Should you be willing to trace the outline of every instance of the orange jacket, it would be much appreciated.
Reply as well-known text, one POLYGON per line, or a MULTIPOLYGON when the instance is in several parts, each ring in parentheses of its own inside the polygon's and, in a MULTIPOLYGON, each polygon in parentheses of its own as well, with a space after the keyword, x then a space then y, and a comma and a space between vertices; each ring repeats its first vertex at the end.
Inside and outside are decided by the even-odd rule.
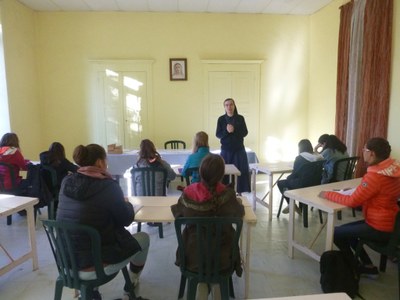
POLYGON ((363 177, 361 183, 351 195, 345 195, 335 192, 328 192, 325 194, 326 198, 334 202, 342 204, 351 207, 362 206, 365 222, 372 227, 380 231, 389 232, 393 231, 394 224, 396 215, 399 210, 397 203, 400 196, 400 161, 389 158, 376 165, 368 167, 367 172, 363 177))

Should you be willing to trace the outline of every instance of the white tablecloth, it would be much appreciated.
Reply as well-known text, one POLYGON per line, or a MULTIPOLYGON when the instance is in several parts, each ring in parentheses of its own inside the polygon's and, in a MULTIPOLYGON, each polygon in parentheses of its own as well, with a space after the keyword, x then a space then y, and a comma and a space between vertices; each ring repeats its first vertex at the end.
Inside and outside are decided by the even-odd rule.
MULTIPOLYGON (((108 171, 111 175, 116 176, 121 176, 130 168, 137 162, 138 154, 138 150, 131 150, 133 151, 128 151, 121 154, 107 154, 108 167, 108 171)), ((188 156, 193 152, 189 149, 166 150, 157 150, 160 154, 163 159, 172 165, 184 165, 186 161, 188 156)), ((247 148, 246 148, 249 164, 255 163, 259 162, 255 152, 247 148)), ((220 150, 212 150, 211 153, 220 153, 220 150)))

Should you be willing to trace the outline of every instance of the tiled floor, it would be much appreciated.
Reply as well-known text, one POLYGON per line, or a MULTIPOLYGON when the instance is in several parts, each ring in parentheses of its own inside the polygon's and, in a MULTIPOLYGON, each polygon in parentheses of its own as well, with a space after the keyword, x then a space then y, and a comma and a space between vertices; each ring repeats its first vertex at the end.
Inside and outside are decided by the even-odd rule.
MULTIPOLYGON (((251 250, 250 273, 250 299, 307 294, 317 294, 322 292, 319 283, 320 274, 318 262, 296 251, 294 260, 287 257, 287 239, 288 217, 284 214, 277 220, 276 213, 280 196, 279 191, 275 190, 274 195, 275 203, 272 223, 267 221, 267 210, 258 204, 256 212, 258 219, 257 225, 253 230, 251 250)), ((149 233, 151 237, 151 245, 147 263, 142 275, 137 294, 153 300, 177 299, 180 271, 174 264, 176 245, 175 234, 172 224, 165 224, 164 229, 164 239, 159 239, 157 228, 144 226, 142 230, 149 233)), ((53 299, 54 283, 57 276, 56 266, 43 229, 39 221, 37 225, 37 244, 39 256, 39 270, 32 272, 32 265, 29 261, 0 277, 0 299, 31 300, 53 299)), ((397 299, 398 292, 396 264, 388 261, 387 272, 381 274, 377 280, 362 278, 360 284, 360 293, 366 300, 383 299, 388 300, 397 299)), ((0 243, 8 248, 13 253, 24 251, 27 246, 26 219, 15 214, 12 226, 6 226, 6 218, 0 219, 0 243)), ((305 230, 299 217, 296 221, 297 227, 297 236, 309 241, 313 235, 320 227, 317 210, 309 214, 309 228, 305 230)), ((121 274, 110 283, 100 288, 104 300, 111 300, 122 296, 123 279, 121 274)), ((244 299, 244 283, 243 278, 234 277, 236 299, 244 299)), ((258 175, 257 182, 257 189, 260 195, 265 190, 266 180, 265 175, 258 175)), ((176 185, 181 183, 179 178, 170 185, 170 194, 180 195, 175 189, 176 185)), ((338 222, 342 223, 354 220, 350 210, 345 212, 343 220, 338 222)), ((73 292, 69 289, 64 289, 63 299, 73 299, 73 292)), ((314 247, 317 251, 322 252, 324 240, 320 238, 314 247)), ((3 265, 6 258, 4 254, 0 252, 0 264, 3 265)), ((371 253, 377 264, 379 258, 375 253, 371 253)), ((46 213, 43 209, 43 214, 38 218, 46 218, 46 213)), ((137 230, 132 226, 131 230, 137 230)))

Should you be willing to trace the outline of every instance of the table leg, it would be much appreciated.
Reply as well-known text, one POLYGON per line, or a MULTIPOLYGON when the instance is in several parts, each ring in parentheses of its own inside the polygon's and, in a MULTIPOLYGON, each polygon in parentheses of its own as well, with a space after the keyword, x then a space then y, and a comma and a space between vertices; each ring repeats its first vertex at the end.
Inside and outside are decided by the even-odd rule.
POLYGON ((253 211, 256 211, 256 204, 257 200, 256 191, 256 175, 257 171, 254 169, 252 169, 251 180, 252 199, 252 205, 253 211))
POLYGON ((268 202, 269 210, 269 221, 273 220, 272 219, 273 199, 273 189, 274 185, 273 180, 273 173, 270 173, 269 176, 269 204, 268 202))
POLYGON ((27 214, 27 224, 28 228, 30 245, 31 249, 30 254, 32 259, 33 269, 34 271, 38 269, 38 258, 37 253, 36 238, 35 225, 34 214, 34 210, 33 206, 29 206, 31 207, 26 208, 27 214))
POLYGON ((334 227, 334 219, 335 221, 334 215, 336 214, 332 213, 328 213, 327 220, 327 231, 326 236, 325 251, 331 250, 333 249, 333 245, 334 227))
POLYGON ((245 275, 244 273, 245 279, 245 299, 248 299, 249 288, 249 284, 250 266, 250 252, 251 234, 252 226, 248 224, 246 227, 247 227, 247 237, 246 242, 245 267, 244 266, 245 275))
POLYGON ((294 246, 293 246, 295 234, 294 233, 294 203, 295 201, 291 198, 290 197, 289 206, 289 224, 288 243, 288 256, 291 258, 293 258, 294 248, 294 246))

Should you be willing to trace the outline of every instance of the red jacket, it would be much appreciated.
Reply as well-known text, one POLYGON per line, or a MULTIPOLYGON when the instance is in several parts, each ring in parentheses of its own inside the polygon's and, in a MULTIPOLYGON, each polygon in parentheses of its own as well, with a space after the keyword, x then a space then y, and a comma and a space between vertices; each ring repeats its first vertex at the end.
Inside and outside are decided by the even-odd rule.
MULTIPOLYGON (((17 186, 20 184, 21 178, 19 175, 19 170, 27 170, 27 163, 30 162, 25 160, 18 148, 6 146, 0 148, 0 162, 11 164, 14 168, 14 173, 17 186)), ((10 175, 9 170, 2 166, 0 166, 0 175, 2 175, 4 183, 4 188, 7 190, 12 188, 12 181, 10 175)))
POLYGON ((389 158, 376 165, 368 167, 367 172, 363 177, 361 183, 351 195, 345 195, 335 192, 327 192, 325 196, 331 201, 352 207, 362 206, 365 222, 372 227, 380 231, 388 232, 392 232, 394 226, 395 218, 399 209, 397 202, 400 196, 400 161, 389 158))

